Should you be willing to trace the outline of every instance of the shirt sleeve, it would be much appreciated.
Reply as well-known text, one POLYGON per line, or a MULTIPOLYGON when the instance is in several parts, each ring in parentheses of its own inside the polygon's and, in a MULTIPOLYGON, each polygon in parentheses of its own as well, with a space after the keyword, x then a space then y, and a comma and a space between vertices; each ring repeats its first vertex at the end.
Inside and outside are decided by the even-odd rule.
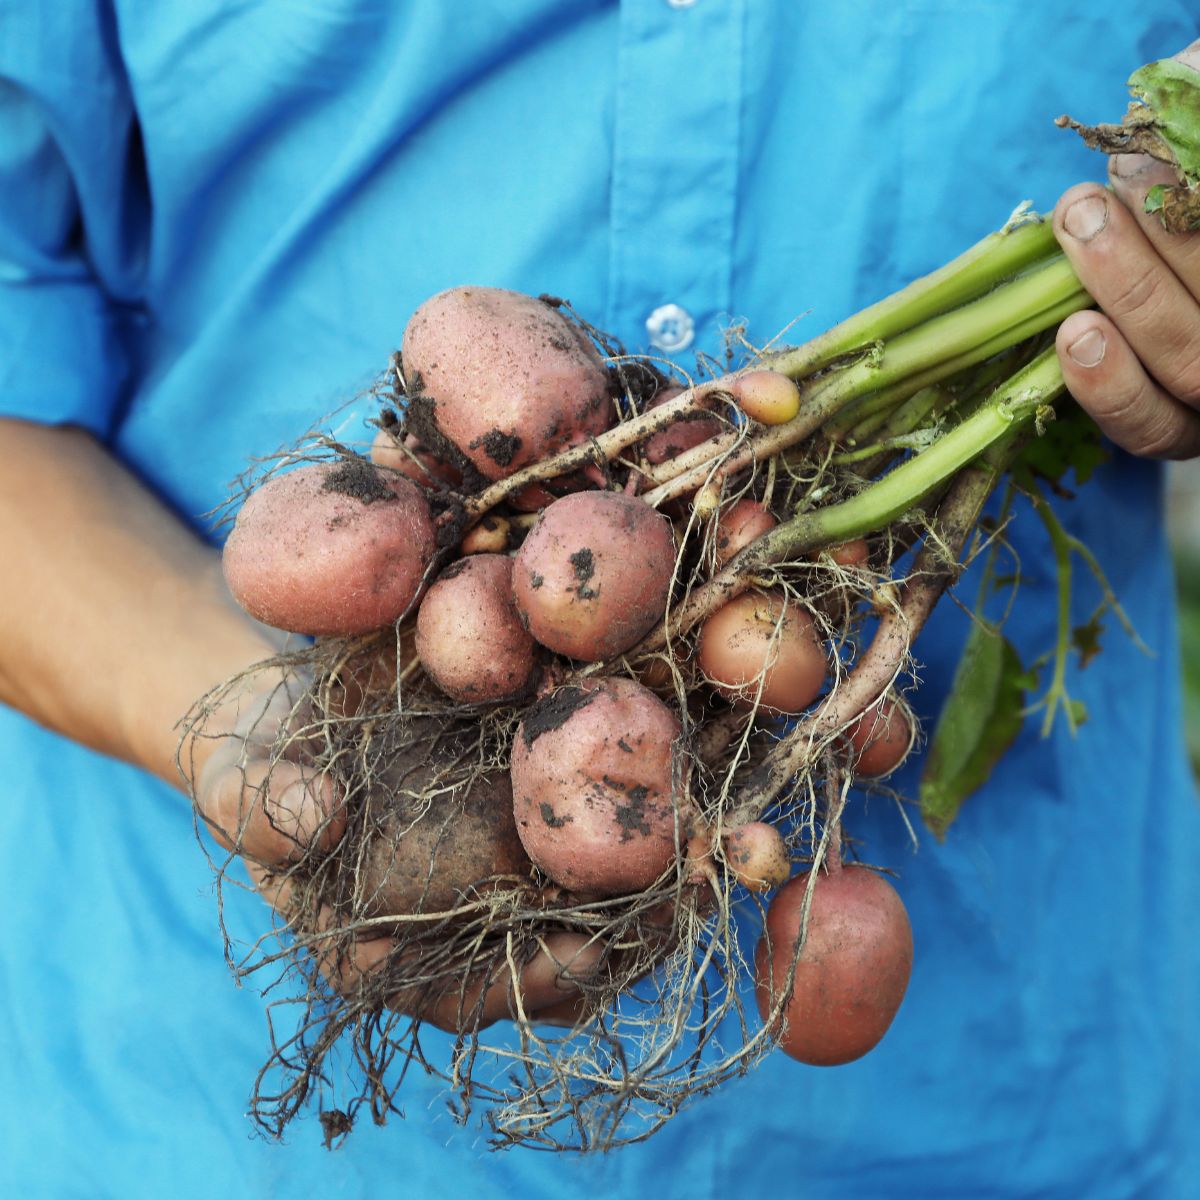
POLYGON ((73 6, 71 20, 56 20, 17 0, 0 0, 0 279, 0 416, 81 425, 105 437, 130 377, 129 334, 140 317, 140 286, 148 209, 135 112, 117 47, 115 24, 105 5, 73 6))

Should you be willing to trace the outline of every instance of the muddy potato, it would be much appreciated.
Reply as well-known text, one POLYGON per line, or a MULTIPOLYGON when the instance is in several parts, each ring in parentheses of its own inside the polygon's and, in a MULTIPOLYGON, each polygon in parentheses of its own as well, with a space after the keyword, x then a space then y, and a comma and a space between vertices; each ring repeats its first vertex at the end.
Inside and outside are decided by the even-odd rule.
POLYGON ((666 612, 676 552, 671 523, 637 498, 613 492, 584 492, 561 498, 544 510, 514 559, 513 588, 518 610, 535 640, 557 653, 585 661, 602 661, 635 646, 666 612))
POLYGON ((588 895, 605 896, 634 892, 649 886, 667 869, 688 837, 686 808, 678 817, 673 799, 674 744, 681 730, 676 716, 652 693, 631 679, 609 678, 565 686, 543 698, 527 713, 518 729, 512 752, 513 794, 518 833, 531 859, 557 884, 588 895))
POLYGON ((607 429, 613 419, 608 376, 596 349, 558 309, 538 299, 515 292, 485 287, 457 287, 432 296, 413 313, 403 336, 402 356, 409 390, 410 422, 428 419, 461 450, 486 479, 497 480, 607 429))
MULTIPOLYGON (((653 465, 661 464, 721 434, 728 426, 714 415, 695 414, 679 420, 647 438, 643 450, 646 460, 653 465)), ((650 403, 648 411, 654 410, 683 393, 683 388, 675 386, 666 388, 659 392, 650 403)))
POLYGON ((482 553, 458 560, 445 569, 429 588, 418 611, 416 629, 416 653, 435 684, 450 697, 464 703, 496 702, 517 697, 528 691, 540 663, 540 649, 520 621, 512 596, 512 560, 505 555, 482 553))
POLYGON ((271 478, 247 497, 223 551, 223 570, 232 595, 252 617, 278 628, 311 635, 354 635, 382 628, 400 617, 416 597, 436 545, 430 508, 417 487, 404 477, 383 475, 364 459, 352 458, 340 462, 309 465, 271 478))
POLYGON ((791 865, 785 841, 781 833, 772 825, 757 821, 747 823, 726 831, 721 838, 724 861, 738 883, 753 891, 767 891, 783 885, 790 875, 791 865))
POLYGON ((478 890, 496 875, 531 879, 530 863, 518 837, 514 821, 511 782, 503 770, 481 774, 467 786, 447 769, 454 754, 429 756, 427 748, 418 746, 395 754, 373 791, 378 795, 365 819, 367 851, 361 869, 352 864, 357 907, 370 916, 448 911, 477 895, 478 890))

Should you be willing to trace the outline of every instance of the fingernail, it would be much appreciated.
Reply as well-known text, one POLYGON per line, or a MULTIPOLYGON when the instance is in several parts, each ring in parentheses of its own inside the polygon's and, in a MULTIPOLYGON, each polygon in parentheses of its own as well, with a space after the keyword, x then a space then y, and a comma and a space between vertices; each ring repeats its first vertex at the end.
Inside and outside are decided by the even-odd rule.
POLYGON ((1101 363, 1104 357, 1106 348, 1106 340, 1103 334, 1097 329, 1091 329, 1075 340, 1068 348, 1068 354, 1075 363, 1086 368, 1093 368, 1101 363))
POLYGON ((1200 40, 1197 40, 1175 56, 1177 60, 1184 64, 1194 68, 1200 68, 1200 40))
POLYGON ((1063 225, 1066 231, 1077 240, 1087 242, 1094 238, 1106 225, 1108 213, 1108 205, 1106 195, 1099 193, 1092 193, 1075 201, 1067 210, 1063 219, 1063 225))
POLYGON ((1111 163, 1114 174, 1122 178, 1131 178, 1140 174, 1153 165, 1157 161, 1148 154, 1118 154, 1113 156, 1111 163))

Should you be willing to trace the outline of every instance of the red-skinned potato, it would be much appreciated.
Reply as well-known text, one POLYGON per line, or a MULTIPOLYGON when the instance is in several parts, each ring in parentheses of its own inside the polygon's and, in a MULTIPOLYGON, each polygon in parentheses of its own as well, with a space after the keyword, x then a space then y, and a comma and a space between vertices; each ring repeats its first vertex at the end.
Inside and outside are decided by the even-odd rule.
POLYGON ((743 498, 725 507, 718 516, 714 542, 714 556, 718 566, 724 566, 741 550, 775 527, 778 523, 773 514, 760 502, 751 498, 743 498))
POLYGON ((846 732, 854 774, 858 776, 878 778, 889 774, 899 766, 907 756, 915 737, 915 726, 904 708, 891 698, 886 698, 869 708, 856 719, 846 732))
POLYGON ((478 554, 461 559, 446 568, 429 588, 417 612, 416 653, 435 684, 450 697, 465 703, 495 702, 516 698, 529 690, 540 663, 539 648, 520 621, 512 596, 512 560, 502 554, 478 554))
POLYGON ((810 615, 792 601, 787 603, 780 593, 749 592, 737 597, 705 619, 698 642, 698 661, 705 676, 720 693, 736 703, 751 704, 758 696, 761 707, 775 713, 798 713, 811 704, 823 688, 828 666, 826 654, 816 634, 810 615))
MULTIPOLYGON (((815 881, 806 939, 796 963, 795 978, 783 1012, 779 1044, 788 1055, 809 1065, 828 1066, 850 1062, 869 1052, 884 1036, 901 1004, 911 972, 913 949, 911 929, 903 903, 886 879, 865 867, 843 866, 831 873, 820 873, 815 881)), ((755 989, 760 1016, 767 1022, 786 989, 799 938, 803 901, 810 874, 793 877, 770 901, 764 935, 755 954, 755 989)))
POLYGON ((497 480, 606 429, 614 419, 607 373, 595 348, 557 308, 533 297, 502 289, 467 286, 446 290, 425 301, 411 317, 403 337, 402 354, 411 405, 417 410, 430 404, 437 429, 461 450, 486 479, 497 480))
POLYGON ((557 689, 528 710, 517 732, 512 753, 513 794, 518 833, 531 859, 555 882, 575 892, 597 896, 619 895, 645 889, 663 874, 688 836, 685 814, 677 814, 673 801, 674 743, 681 730, 676 716, 652 693, 634 681, 622 678, 592 679, 557 689))
MULTIPOLYGON (((646 439, 643 452, 647 461, 653 465, 658 465, 676 457, 722 433, 727 426, 717 416, 697 414, 677 421, 646 439)), ((649 405, 649 411, 656 409, 681 394, 684 389, 677 387, 668 387, 659 392, 649 405)))
POLYGON ((232 595, 252 617, 278 628, 311 635, 356 635, 385 627, 402 615, 416 597, 435 550, 435 534, 429 507, 417 486, 403 477, 380 472, 365 459, 353 458, 334 463, 312 464, 271 478, 247 497, 223 551, 223 569, 232 595))
POLYGON ((869 545, 865 539, 857 538, 844 543, 833 545, 812 553, 811 558, 816 561, 826 557, 838 566, 854 568, 867 566, 870 555, 869 545))
POLYGON ((676 553, 671 523, 639 499, 615 492, 582 492, 561 498, 542 512, 514 559, 513 586, 517 607, 531 634, 540 644, 562 655, 584 661, 602 661, 635 646, 665 613, 676 553))

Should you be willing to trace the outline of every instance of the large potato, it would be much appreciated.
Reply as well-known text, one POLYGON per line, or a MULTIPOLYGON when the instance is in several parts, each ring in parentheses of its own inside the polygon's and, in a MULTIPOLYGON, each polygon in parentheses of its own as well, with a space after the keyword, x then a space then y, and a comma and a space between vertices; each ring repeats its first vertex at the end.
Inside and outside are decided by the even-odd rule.
POLYGON ((586 661, 599 661, 621 653, 638 643, 666 611, 675 559, 675 546, 670 521, 636 498, 613 492, 580 492, 560 499, 545 509, 515 557, 512 584, 518 610, 535 640, 559 654, 586 661))
POLYGON ((636 682, 622 678, 606 678, 562 687, 541 700, 527 713, 518 730, 512 753, 513 792, 518 834, 530 858, 556 882, 578 893, 601 896, 640 891, 654 882, 665 871, 689 836, 687 806, 676 806, 672 796, 683 791, 683 781, 675 779, 673 745, 681 730, 677 718, 657 697, 636 682))
POLYGON ((780 1046, 788 1055, 804 1063, 821 1066, 839 1065, 862 1057, 882 1039, 899 1008, 911 974, 913 947, 911 927, 903 902, 885 878, 863 866, 845 866, 815 879, 805 941, 800 945, 801 920, 810 874, 794 876, 775 896, 768 910, 766 927, 755 954, 756 1000, 764 1021, 784 997, 780 1046), (795 966, 790 992, 787 981, 795 966))
POLYGON ((424 596, 417 616, 416 647, 418 657, 437 686, 449 696, 465 703, 491 702, 515 698, 529 689, 542 653, 519 619, 511 591, 512 561, 505 555, 484 553, 459 560, 443 571, 424 596))
POLYGON ((417 486, 400 476, 382 474, 365 459, 353 458, 338 462, 309 465, 272 478, 248 496, 223 551, 223 566, 229 589, 245 611, 268 625, 298 633, 348 636, 383 628, 399 618, 414 600, 435 550, 435 533, 429 507, 417 486))
POLYGON ((410 394, 410 423, 418 428, 427 409, 438 431, 458 447, 486 479, 497 480, 607 429, 613 420, 608 375, 594 347, 554 306, 520 293, 487 287, 457 287, 437 294, 421 305, 411 318, 403 336, 402 357, 410 394))
POLYGON ((420 745, 403 751, 389 764, 378 787, 389 790, 392 800, 374 816, 365 863, 355 876, 359 901, 369 916, 447 911, 471 898, 481 884, 495 876, 530 877, 530 863, 518 837, 514 821, 511 782, 503 770, 479 775, 467 786, 457 784, 445 765, 456 756, 441 756, 420 745))

